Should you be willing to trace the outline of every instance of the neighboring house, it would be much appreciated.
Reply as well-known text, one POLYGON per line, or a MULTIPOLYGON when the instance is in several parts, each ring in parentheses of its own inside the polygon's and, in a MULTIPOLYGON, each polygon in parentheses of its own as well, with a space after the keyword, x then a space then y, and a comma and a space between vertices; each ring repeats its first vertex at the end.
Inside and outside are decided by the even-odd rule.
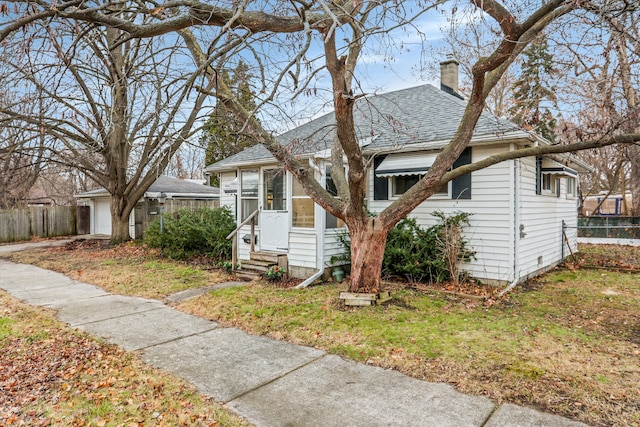
POLYGON ((28 207, 38 206, 52 206, 56 205, 55 201, 50 197, 49 197, 47 193, 44 189, 38 188, 33 188, 29 190, 27 201, 26 199, 28 207))
MULTIPOLYGON (((214 208, 219 206, 219 189, 185 180, 164 176, 160 176, 149 188, 145 193, 143 198, 138 202, 130 217, 130 234, 132 238, 139 238, 149 222, 159 219, 160 209, 158 199, 162 192, 166 196, 165 213, 170 213, 181 208, 195 209, 202 207, 214 208)), ((76 195, 79 206, 89 206, 90 226, 89 234, 111 234, 111 216, 110 207, 111 197, 106 189, 102 188, 76 195)))
POLYGON ((607 195, 607 191, 597 195, 586 196, 583 202, 582 211, 585 216, 625 216, 630 209, 633 201, 631 192, 627 192, 624 196, 620 193, 607 195))
MULTIPOLYGON (((466 271, 483 282, 509 283, 519 281, 558 264, 569 251, 563 248, 562 223, 575 227, 577 223, 577 196, 578 172, 590 170, 587 165, 566 154, 506 161, 457 179, 417 207, 411 214, 424 227, 437 222, 431 213, 438 210, 451 214, 461 210, 473 214, 465 234, 478 259, 463 266, 466 271)), ((365 155, 371 159, 367 183, 367 208, 374 212, 381 211, 426 173, 438 153, 453 137, 466 105, 457 92, 457 62, 449 61, 442 64, 444 76, 456 76, 442 83, 444 91, 428 85, 357 99, 355 107, 355 125, 365 155)), ((318 274, 329 264, 331 256, 342 251, 335 238, 345 225, 312 201, 289 173, 283 173, 281 167, 263 145, 257 145, 205 168, 205 174, 219 173, 221 190, 221 205, 231 207, 239 224, 255 211, 259 210, 256 250, 287 253, 290 274, 305 279, 318 274)), ((306 159, 315 170, 316 179, 330 191, 332 187, 330 153, 334 130, 334 115, 330 113, 281 135, 278 139, 301 159, 306 159)), ((484 113, 478 122, 470 145, 456 162, 456 166, 483 159, 494 154, 550 142, 488 113, 484 113)), ((250 229, 247 224, 237 235, 240 261, 250 259, 250 229)), ((567 237, 572 250, 576 250, 576 229, 567 227, 567 237)))

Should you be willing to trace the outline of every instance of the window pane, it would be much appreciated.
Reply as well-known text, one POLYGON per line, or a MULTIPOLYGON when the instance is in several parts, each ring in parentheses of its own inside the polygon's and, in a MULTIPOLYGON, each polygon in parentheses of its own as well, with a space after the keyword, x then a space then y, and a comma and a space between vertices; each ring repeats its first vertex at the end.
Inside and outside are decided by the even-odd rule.
MULTIPOLYGON (((241 204, 241 221, 243 221, 252 213, 258 208, 258 199, 242 199, 241 204)), ((255 218, 256 226, 258 223, 258 214, 255 218)))
POLYGON ((325 211, 326 217, 326 228, 328 229, 343 228, 345 225, 344 221, 336 217, 330 213, 325 211))
POLYGON ((408 176, 398 176, 394 177, 394 185, 393 187, 394 191, 393 195, 400 195, 404 194, 407 190, 417 183, 419 179, 419 175, 410 175, 408 176))
POLYGON ((241 176, 241 185, 242 197, 258 197, 258 171, 251 170, 253 171, 242 171, 241 176))
POLYGON ((567 194, 570 196, 575 196, 576 194, 576 179, 572 177, 568 177, 567 180, 567 194))
POLYGON ((292 194, 294 197, 299 196, 306 196, 306 193, 300 183, 294 177, 293 182, 292 194))
POLYGON ((264 203, 263 205, 265 210, 286 210, 286 177, 284 171, 281 169, 270 170, 264 171, 264 203))
POLYGON ((326 169, 326 184, 325 186, 327 191, 333 196, 337 196, 337 189, 335 185, 331 176, 332 168, 331 166, 327 166, 326 169))
POLYGON ((314 202, 310 198, 306 197, 296 198, 292 199, 292 225, 295 227, 314 227, 314 202))

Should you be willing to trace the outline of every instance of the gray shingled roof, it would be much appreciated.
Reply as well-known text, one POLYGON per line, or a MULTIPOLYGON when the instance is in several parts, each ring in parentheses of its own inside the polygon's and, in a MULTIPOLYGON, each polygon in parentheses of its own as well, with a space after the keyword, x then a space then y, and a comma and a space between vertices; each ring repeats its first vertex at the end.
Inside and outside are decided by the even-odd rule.
MULTIPOLYGON (((193 196, 199 195, 208 197, 219 196, 220 191, 218 188, 166 176, 161 176, 148 188, 146 193, 155 193, 164 192, 168 194, 178 195, 183 194, 193 196)), ((93 190, 78 195, 75 197, 88 198, 94 196, 108 195, 107 189, 100 188, 99 189, 93 190)))
MULTIPOLYGON (((424 85, 388 93, 360 98, 356 101, 354 109, 356 132, 360 141, 367 144, 365 149, 366 153, 385 152, 396 150, 411 150, 411 145, 420 144, 421 149, 431 148, 436 149, 442 148, 454 135, 466 107, 467 102, 430 85, 424 85)), ((334 125, 334 113, 332 112, 286 132, 278 137, 282 144, 289 146, 294 153, 302 155, 315 153, 330 147, 332 142, 334 125)), ((205 171, 213 172, 231 169, 244 164, 274 162, 274 158, 263 146, 257 145, 206 167, 205 171)), ((479 120, 474 132, 474 140, 496 137, 516 133, 522 136, 526 135, 519 127, 508 121, 485 112, 479 120)))

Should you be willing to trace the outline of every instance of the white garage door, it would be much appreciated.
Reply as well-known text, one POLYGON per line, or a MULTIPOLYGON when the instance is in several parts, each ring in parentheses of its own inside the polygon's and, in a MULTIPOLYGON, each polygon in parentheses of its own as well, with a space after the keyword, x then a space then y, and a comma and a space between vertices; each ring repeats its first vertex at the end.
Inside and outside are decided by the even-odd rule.
POLYGON ((111 223, 110 204, 110 200, 96 200, 95 207, 95 227, 94 234, 102 234, 111 235, 111 223))

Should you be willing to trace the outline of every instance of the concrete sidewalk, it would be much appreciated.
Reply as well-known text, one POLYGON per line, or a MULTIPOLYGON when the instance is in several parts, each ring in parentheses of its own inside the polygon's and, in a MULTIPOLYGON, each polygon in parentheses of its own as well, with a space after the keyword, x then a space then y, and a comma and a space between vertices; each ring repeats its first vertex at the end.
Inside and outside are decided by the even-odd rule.
POLYGON ((13 243, 0 245, 0 255, 32 249, 41 249, 64 246, 68 243, 78 240, 108 240, 111 236, 103 235, 74 235, 67 238, 52 239, 37 241, 27 241, 19 243, 13 243))
POLYGON ((100 288, 73 280, 61 274, 35 267, 0 260, 0 288, 26 303, 57 309, 60 319, 77 328, 133 351, 138 351, 149 364, 173 373, 197 386, 202 393, 212 396, 255 425, 262 426, 476 426, 496 427, 501 426, 585 426, 575 421, 510 404, 498 404, 484 397, 463 395, 446 384, 430 383, 408 377, 397 372, 347 361, 320 350, 247 334, 237 329, 221 327, 217 324, 173 309, 156 300, 107 294, 100 288))

